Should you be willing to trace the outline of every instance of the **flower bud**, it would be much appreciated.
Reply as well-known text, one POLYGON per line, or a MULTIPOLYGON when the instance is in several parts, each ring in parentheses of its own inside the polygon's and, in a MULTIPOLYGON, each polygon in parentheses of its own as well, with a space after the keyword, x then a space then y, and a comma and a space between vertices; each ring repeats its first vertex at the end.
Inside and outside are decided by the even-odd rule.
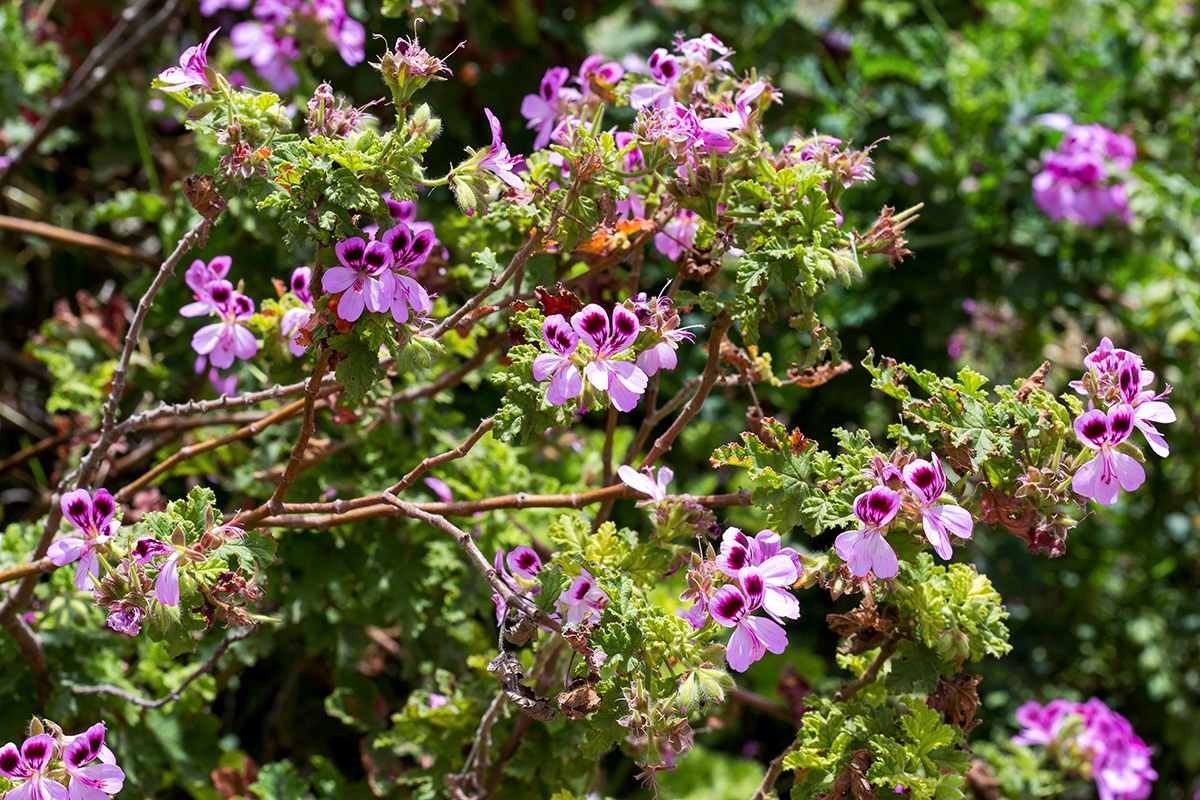
POLYGON ((29 726, 29 734, 31 737, 43 734, 45 730, 41 721, 36 717, 32 717, 29 726))

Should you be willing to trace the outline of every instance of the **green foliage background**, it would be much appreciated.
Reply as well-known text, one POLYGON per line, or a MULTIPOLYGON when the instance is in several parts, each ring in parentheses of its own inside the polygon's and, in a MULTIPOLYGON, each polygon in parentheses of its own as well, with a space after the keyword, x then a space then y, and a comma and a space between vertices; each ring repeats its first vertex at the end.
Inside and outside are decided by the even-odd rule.
MULTIPOLYGON (((1098 0, 959 2, 664 0, 658 2, 468 2, 459 22, 434 21, 422 37, 434 54, 468 42, 450 61, 457 78, 429 89, 426 98, 444 119, 444 133, 430 150, 431 173, 487 139, 483 105, 499 114, 513 153, 533 143, 516 109, 549 65, 576 66, 590 51, 647 53, 678 31, 715 34, 736 50, 735 66, 777 76, 785 102, 771 112, 775 128, 819 131, 863 144, 879 139, 875 182, 854 194, 848 218, 864 228, 880 206, 926 205, 910 232, 915 255, 894 268, 871 261, 865 280, 827 295, 820 310, 854 364, 870 349, 943 375, 968 365, 1006 384, 1051 360, 1049 388, 1061 391, 1078 370, 1083 346, 1108 334, 1175 387, 1170 459, 1149 464, 1147 485, 1075 529, 1060 560, 1030 555, 1015 536, 981 527, 964 551, 1006 601, 1012 653, 981 665, 982 722, 971 741, 1007 738, 1016 706, 1029 699, 1102 697, 1156 749, 1157 797, 1190 798, 1200 766, 1200 541, 1198 391, 1200 208, 1200 15, 1189 3, 1098 0), (1034 118, 1050 111, 1125 131, 1139 143, 1129 228, 1082 229, 1050 222, 1032 203, 1029 182, 1054 135, 1034 118)), ((215 798, 209 770, 255 758, 264 797, 351 797, 390 787, 405 766, 401 790, 423 798, 440 788, 440 772, 412 768, 434 754, 455 768, 494 689, 479 644, 493 639, 490 595, 449 542, 422 526, 380 520, 327 532, 294 531, 280 538, 281 561, 268 575, 270 613, 285 621, 232 646, 225 670, 200 680, 179 702, 151 712, 108 698, 57 694, 46 714, 74 730, 106 717, 130 779, 128 795, 215 798), (404 652, 372 675, 370 628, 387 630, 404 652), (430 692, 448 695, 451 706, 429 709, 430 692)), ((158 112, 140 87, 210 28, 195 11, 69 128, 45 144, 46 159, 29 169, 21 214, 131 242, 174 241, 189 224, 176 181, 215 162, 158 112)), ((104 342, 43 326, 54 301, 81 289, 138 296, 150 277, 143 269, 5 232, 0 265, 6 400, 93 413, 113 362, 104 342), (15 355, 41 326, 49 369, 63 380, 52 390, 46 371, 15 355)), ((300 478, 292 497, 349 496, 375 490, 496 408, 501 389, 481 383, 475 392, 402 405, 399 424, 379 428, 300 478)), ((62 570, 50 578, 60 596, 37 610, 49 657, 66 685, 104 682, 164 695, 192 669, 146 639, 119 645, 62 570)), ((575 428, 583 457, 561 439, 511 449, 486 441, 444 478, 460 500, 519 491, 569 492, 597 475, 603 422, 593 414, 575 428)), ((745 797, 790 734, 787 727, 741 708, 663 783, 672 796, 745 797)), ((867 429, 880 443, 898 408, 859 368, 821 388, 761 387, 768 412, 834 450, 833 428, 867 429)), ((198 257, 229 253, 251 296, 269 296, 271 281, 313 256, 280 248, 277 221, 235 200, 198 257)), ((179 280, 150 315, 154 361, 138 365, 138 388, 171 402, 212 392, 191 370, 190 331, 175 313, 187 294, 179 280)), ((709 471, 707 456, 744 427, 745 401, 733 392, 715 395, 670 455, 677 483, 694 492, 733 490, 738 470, 709 471)), ((0 11, 7 63, 0 69, 0 114, 16 126, 21 108, 45 112, 44 91, 58 82, 65 56, 24 36, 10 5, 0 11)), ((837 685, 841 678, 823 615, 845 607, 806 591, 788 654, 756 664, 744 684, 773 698, 779 666, 785 662, 815 685, 837 685)), ((220 503, 264 492, 259 473, 285 461, 295 425, 259 437, 255 450, 231 448, 191 461, 192 482, 212 483, 220 503)), ((596 789, 570 760, 576 745, 561 727, 534 728, 512 761, 503 796, 528 796, 546 785, 596 789)), ((49 457, 5 478, 3 567, 20 562, 37 532, 24 521, 40 512, 28 484, 48 485, 49 457)), ((0 740, 15 739, 33 711, 31 684, 10 638, 0 638, 0 740)), ((450 274, 469 276, 476 242, 466 238, 451 198, 442 190, 420 205, 451 250, 450 274)), ((328 54, 310 69, 362 103, 383 93, 371 69, 352 70, 328 54)), ((527 541, 505 511, 473 519, 485 554, 527 541)), ((371 33, 402 36, 411 24, 361 2, 348 5, 371 33)), ((630 797, 638 791, 630 763, 616 756, 605 759, 603 791, 630 797)), ((241 387, 300 379, 300 367, 284 366, 267 376, 245 366, 241 387)), ((520 521, 529 531, 549 530, 557 514, 526 511, 520 521)), ((726 515, 730 523, 757 531, 762 514, 742 508, 726 515)), ((0 434, 5 455, 30 442, 8 425, 0 434)), ((189 484, 183 478, 160 487, 168 497, 183 497, 189 484)), ((697 351, 678 373, 695 374, 704 359, 697 351)), ((618 524, 638 525, 633 509, 618 509, 618 524)), ((666 279, 669 266, 647 264, 646 276, 666 279)), ((196 658, 206 658, 218 640, 209 635, 196 658)), ((70 31, 68 8, 55 21, 70 31)))

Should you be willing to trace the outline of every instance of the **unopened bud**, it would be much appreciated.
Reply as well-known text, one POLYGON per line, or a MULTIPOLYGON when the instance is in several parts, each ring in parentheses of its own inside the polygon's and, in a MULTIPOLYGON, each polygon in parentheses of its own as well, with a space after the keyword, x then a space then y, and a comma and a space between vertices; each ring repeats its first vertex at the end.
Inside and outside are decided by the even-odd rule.
POLYGON ((41 721, 36 717, 32 717, 29 726, 29 736, 35 736, 43 734, 45 730, 41 721))

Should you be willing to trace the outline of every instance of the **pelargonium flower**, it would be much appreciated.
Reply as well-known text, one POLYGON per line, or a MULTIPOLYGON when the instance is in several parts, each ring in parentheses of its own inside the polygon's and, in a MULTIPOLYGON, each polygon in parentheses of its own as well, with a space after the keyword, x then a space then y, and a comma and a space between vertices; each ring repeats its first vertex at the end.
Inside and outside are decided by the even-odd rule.
POLYGON ((848 566, 852 574, 860 578, 872 573, 878 578, 885 579, 894 577, 898 572, 898 560, 893 549, 886 541, 884 529, 892 522, 901 506, 901 500, 898 493, 884 486, 878 486, 855 497, 854 514, 865 527, 840 534, 835 541, 835 552, 848 566))
POLYGON ((12 741, 0 748, 0 774, 18 785, 4 796, 9 800, 72 800, 82 796, 68 792, 68 788, 49 777, 50 767, 56 751, 57 743, 51 735, 43 733, 26 739, 19 750, 12 741))
POLYGON ((547 403, 558 406, 579 395, 582 390, 582 378, 578 367, 573 360, 579 341, 579 336, 560 313, 545 318, 542 329, 543 339, 552 352, 538 355, 532 365, 533 377, 539 382, 551 378, 547 393, 547 403))
POLYGON ((410 275, 427 259, 435 241, 431 227, 415 231, 402 222, 383 234, 382 241, 390 253, 393 284, 393 291, 390 303, 390 309, 394 319, 402 324, 408 321, 410 309, 420 315, 429 313, 434 305, 426 289, 410 275))
POLYGON ((506 555, 505 563, 515 576, 527 581, 537 581, 537 576, 543 566, 542 560, 535 550, 527 545, 520 545, 506 555))
POLYGON ((233 52, 237 58, 250 61, 261 77, 269 83, 274 90, 281 93, 286 92, 299 84, 299 76, 290 63, 300 58, 301 50, 293 36, 278 34, 275 25, 254 21, 243 21, 232 27, 230 35, 233 52))
POLYGON ((624 68, 618 62, 604 62, 605 56, 598 53, 587 57, 582 63, 575 79, 579 86, 584 97, 608 94, 621 80, 625 74, 624 68))
POLYGON ((111 629, 117 632, 136 637, 140 632, 140 624, 145 615, 145 611, 137 605, 121 601, 115 601, 109 607, 106 622, 111 629))
POLYGON ((680 317, 672 308, 672 300, 666 296, 648 299, 645 293, 641 293, 632 301, 632 308, 642 328, 650 330, 661 337, 659 341, 643 350, 639 355, 635 363, 648 376, 652 376, 661 369, 673 370, 678 364, 677 351, 680 343, 693 341, 692 330, 702 328, 702 325, 680 327, 680 317))
POLYGON ((174 542, 168 544, 152 538, 141 538, 135 545, 132 551, 135 564, 143 564, 161 557, 166 557, 165 561, 159 565, 159 572, 154 585, 156 599, 162 605, 174 607, 179 604, 179 583, 178 564, 187 554, 187 550, 182 541, 174 542))
POLYGON ((732 71, 733 67, 727 60, 731 52, 727 46, 711 33, 706 33, 701 36, 686 40, 679 36, 677 41, 676 50, 687 58, 689 62, 703 66, 709 69, 717 69, 725 71, 732 71), (712 58, 713 53, 717 54, 717 59, 712 58))
POLYGON ((186 49, 180 57, 179 66, 166 69, 158 75, 158 80, 166 85, 159 87, 164 91, 175 93, 198 86, 213 90, 217 88, 211 85, 205 73, 207 67, 207 48, 221 28, 216 28, 208 35, 202 44, 186 49))
POLYGON ((115 518, 116 504, 109 490, 101 488, 93 495, 83 488, 68 492, 61 497, 60 506, 63 514, 78 530, 82 535, 63 538, 52 543, 48 549, 47 554, 53 564, 59 568, 78 560, 74 583, 79 590, 90 590, 94 584, 93 578, 99 574, 97 549, 109 541, 121 525, 115 518))
POLYGON ((751 575, 749 580, 740 588, 733 585, 724 585, 708 602, 708 612, 722 626, 736 628, 726 648, 726 658, 731 669, 742 673, 753 663, 761 659, 767 651, 781 655, 787 646, 786 632, 779 624, 769 619, 752 616, 752 612, 761 606, 764 587, 760 578, 751 575))
POLYGON ((1056 150, 1043 154, 1043 170, 1034 177, 1032 184, 1035 203, 1053 220, 1066 219, 1077 224, 1098 227, 1111 217, 1116 217, 1126 224, 1131 220, 1125 184, 1120 175, 1128 170, 1136 158, 1136 146, 1132 140, 1098 125, 1074 125, 1067 128, 1056 150))
POLYGON ((375 241, 367 242, 360 237, 353 237, 335 244, 335 253, 341 265, 326 270, 322 278, 322 289, 334 293, 343 292, 337 308, 337 315, 348 322, 355 322, 366 308, 375 312, 380 312, 388 308, 391 303, 394 289, 394 278, 390 269, 390 253, 388 247, 382 242, 375 241))
POLYGON ((1176 414, 1162 399, 1170 394, 1170 386, 1162 393, 1156 393, 1152 389, 1144 388, 1144 376, 1150 376, 1146 383, 1153 379, 1153 373, 1141 368, 1140 359, 1123 364, 1118 373, 1117 382, 1120 399, 1134 409, 1134 424, 1143 434, 1152 450, 1161 457, 1167 457, 1170 451, 1165 439, 1153 423, 1168 423, 1176 421, 1176 414))
POLYGON ((695 237, 698 226, 698 214, 686 209, 681 209, 673 218, 664 225, 663 230, 656 234, 653 241, 656 249, 663 255, 672 261, 677 260, 682 253, 690 247, 695 237))
POLYGON ((952 554, 952 547, 947 533, 953 533, 957 538, 968 539, 972 537, 973 519, 968 511, 954 504, 936 504, 946 490, 946 477, 939 459, 934 453, 932 463, 923 459, 917 459, 911 462, 903 469, 903 481, 913 493, 921 516, 926 537, 942 559, 949 559, 952 554))
POLYGON ((560 596, 560 600, 566 608, 565 620, 567 624, 577 624, 585 621, 590 617, 596 622, 609 603, 608 595, 596 584, 593 576, 585 569, 560 596))
POLYGON ((231 256, 221 255, 213 258, 207 263, 200 259, 195 260, 185 273, 185 282, 193 292, 194 302, 185 305, 179 312, 183 317, 195 317, 217 312, 217 307, 211 295, 211 287, 226 277, 231 267, 231 256))
POLYGON ((63 751, 63 764, 69 775, 68 794, 70 800, 100 800, 121 791, 125 777, 123 770, 114 763, 104 758, 105 751, 110 759, 113 755, 104 744, 105 724, 101 721, 87 729, 84 733, 74 737, 65 744, 63 751))
POLYGON ((589 304, 572 316, 571 325, 581 340, 593 350, 594 358, 585 366, 584 375, 589 383, 601 392, 608 392, 614 407, 623 412, 633 410, 648 384, 647 375, 632 362, 616 360, 616 356, 630 348, 636 340, 640 326, 635 315, 623 306, 615 306, 610 319, 601 307, 595 304, 589 304))
POLYGON ((798 600, 787 590, 798 579, 796 552, 790 548, 781 548, 779 535, 769 530, 762 531, 752 541, 739 529, 730 527, 726 530, 722 538, 721 550, 715 562, 719 570, 726 575, 739 580, 744 584, 753 577, 762 587, 762 605, 769 615, 778 620, 783 617, 797 619, 800 613, 798 600))
POLYGON ((489 109, 485 108, 484 112, 489 122, 492 134, 492 142, 483 158, 478 164, 479 168, 492 172, 502 181, 513 188, 518 189, 524 189, 523 180, 512 172, 524 160, 519 156, 511 156, 507 147, 502 140, 502 129, 499 121, 489 109))
POLYGON ((1128 438, 1133 429, 1134 411, 1127 403, 1109 409, 1107 413, 1096 409, 1086 412, 1075 420, 1074 428, 1079 439, 1085 446, 1098 452, 1091 460, 1079 467, 1072 479, 1072 488, 1077 494, 1095 499, 1101 506, 1116 503, 1119 492, 1118 485, 1130 492, 1141 486, 1145 479, 1145 471, 1134 457, 1115 449, 1128 438))
POLYGON ((666 497, 666 486, 674 478, 674 473, 671 468, 664 466, 660 468, 656 479, 652 475, 647 475, 624 464, 618 467, 618 475, 625 484, 636 491, 640 492, 649 496, 651 503, 661 503, 666 497))
POLYGON ((311 317, 314 312, 314 297, 311 290, 311 268, 307 266, 300 266, 293 271, 289 285, 296 299, 304 305, 291 308, 284 312, 280 325, 281 332, 288 343, 289 352, 294 356, 302 356, 307 346, 295 342, 295 338, 298 331, 311 317))
POLYGON ((575 89, 564 88, 570 74, 566 67, 551 67, 543 76, 538 93, 526 95, 523 99, 520 109, 520 114, 528 120, 527 128, 536 129, 538 133, 533 146, 533 150, 540 150, 548 144, 557 121, 562 112, 562 100, 569 101, 578 99, 580 95, 575 89))
POLYGON ((663 48, 657 48, 647 60, 648 71, 653 82, 640 84, 632 89, 629 98, 630 105, 635 109, 650 107, 659 108, 667 108, 673 101, 674 87, 683 73, 683 69, 676 58, 663 48))
POLYGON ((234 291, 231 283, 226 280, 219 280, 210 285, 209 292, 215 310, 222 320, 199 329, 193 336, 191 344, 194 350, 202 356, 208 356, 212 366, 223 369, 230 367, 236 358, 249 359, 257 353, 258 343, 253 333, 241 324, 254 316, 255 304, 249 297, 234 291))
POLYGON ((1055 700, 1043 706, 1035 701, 1029 701, 1015 711, 1016 721, 1023 726, 1023 730, 1011 739, 1012 743, 1021 745, 1048 744, 1057 738, 1069 715, 1076 712, 1077 704, 1067 700, 1055 700))

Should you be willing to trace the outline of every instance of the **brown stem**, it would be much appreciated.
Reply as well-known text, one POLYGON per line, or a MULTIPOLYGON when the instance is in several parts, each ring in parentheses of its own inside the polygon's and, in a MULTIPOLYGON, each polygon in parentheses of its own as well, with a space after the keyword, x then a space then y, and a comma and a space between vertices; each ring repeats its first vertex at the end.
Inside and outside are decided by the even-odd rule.
POLYGON ((724 312, 714 320, 710 335, 708 360, 698 388, 670 428, 657 439, 652 449, 642 461, 639 468, 644 468, 654 464, 671 446, 681 431, 699 411, 718 378, 720 365, 720 345, 726 332, 732 324, 732 318, 728 312, 724 312))
POLYGON ((328 367, 331 353, 323 345, 308 384, 303 402, 304 416, 298 437, 283 475, 270 500, 260 508, 252 512, 246 520, 246 524, 253 524, 255 518, 276 512, 282 505, 287 492, 299 475, 309 441, 315 432, 315 404, 321 389, 321 382, 328 367))
POLYGON ((760 785, 750 800, 770 800, 775 797, 774 786, 782 772, 784 760, 788 754, 798 749, 798 742, 794 742, 770 762, 766 773, 760 785))
POLYGON ((876 680, 879 672, 887 661, 895 653, 901 638, 893 636, 889 638, 881 645, 879 653, 869 666, 853 681, 842 687, 833 697, 833 702, 845 702, 858 691, 876 680))
POLYGON ((272 425, 303 412, 307 399, 299 399, 265 417, 228 434, 212 439, 185 446, 171 456, 119 490, 115 495, 117 502, 126 502, 138 491, 182 462, 236 441, 257 435, 272 425))
POLYGON ((105 253, 129 260, 157 266, 160 262, 158 258, 152 255, 140 252, 128 246, 96 236, 79 232, 42 222, 23 219, 0 214, 0 228, 15 231, 77 246, 105 253))
MULTIPOLYGON (((415 503, 412 507, 426 512, 451 516, 470 516, 477 512, 517 508, 565 508, 578 509, 610 499, 642 499, 646 496, 622 484, 575 494, 531 495, 523 493, 466 501, 415 503)), ((325 530, 330 528, 388 516, 398 516, 402 513, 390 506, 386 501, 382 503, 358 508, 345 513, 327 513, 323 516, 316 517, 305 515, 327 511, 332 504, 300 504, 284 507, 285 512, 295 510, 297 515, 287 514, 258 520, 257 524, 263 527, 290 529, 325 530)), ((742 507, 751 505, 751 494, 747 489, 736 493, 701 496, 683 495, 691 501, 709 508, 742 507)))
POLYGON ((605 439, 602 452, 602 485, 607 486, 611 483, 613 471, 612 466, 613 443, 618 415, 618 411, 615 406, 610 406, 606 426, 605 439))
POLYGON ((461 320, 476 309, 490 296, 508 281, 528 260, 545 238, 546 232, 536 227, 528 239, 514 255, 510 263, 500 275, 494 277, 481 292, 472 297, 459 309, 447 317, 435 327, 430 336, 435 339, 439 339, 449 330, 457 326, 461 320))
POLYGON ((727 697, 733 702, 752 708, 774 718, 792 725, 796 725, 798 721, 795 713, 789 709, 761 695, 746 689, 736 687, 727 693, 727 697))

